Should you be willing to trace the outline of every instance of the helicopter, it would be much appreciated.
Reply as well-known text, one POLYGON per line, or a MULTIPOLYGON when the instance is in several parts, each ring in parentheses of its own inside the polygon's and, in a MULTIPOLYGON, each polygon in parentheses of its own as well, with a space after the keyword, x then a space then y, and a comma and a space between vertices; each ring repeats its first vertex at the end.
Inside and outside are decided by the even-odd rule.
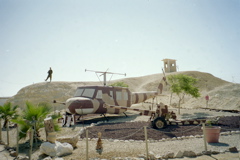
MULTIPOLYGON (((156 91, 134 92, 132 92, 126 87, 108 86, 106 82, 106 74, 115 74, 126 75, 126 74, 107 72, 89 70, 85 70, 85 72, 88 71, 97 73, 101 73, 104 77, 104 81, 103 85, 89 86, 81 86, 77 88, 74 96, 68 99, 62 104, 66 105, 66 112, 64 117, 62 126, 70 126, 72 120, 75 125, 76 121, 76 116, 80 117, 84 115, 93 114, 99 114, 105 116, 105 114, 118 114, 125 113, 126 109, 122 109, 118 107, 123 107, 130 108, 134 104, 140 103, 146 101, 147 99, 154 98, 157 96, 162 94, 163 87, 166 82, 167 84, 165 74, 157 87, 156 91), (112 107, 105 107, 110 106, 112 107)), ((52 103, 59 103, 55 99, 52 103)))

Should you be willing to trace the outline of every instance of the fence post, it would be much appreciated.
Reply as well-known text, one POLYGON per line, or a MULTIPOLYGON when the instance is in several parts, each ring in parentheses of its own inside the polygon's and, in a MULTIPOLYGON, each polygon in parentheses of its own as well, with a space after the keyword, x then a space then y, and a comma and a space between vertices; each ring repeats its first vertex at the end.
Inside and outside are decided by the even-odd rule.
POLYGON ((0 118, 0 143, 2 140, 2 123, 0 118))
POLYGON ((89 159, 88 154, 88 130, 86 128, 86 160, 88 160, 89 159))
POLYGON ((29 160, 31 160, 32 153, 33 143, 33 137, 34 131, 31 127, 30 132, 30 147, 29 156, 29 160))
POLYGON ((17 142, 16 151, 17 155, 16 153, 17 157, 19 153, 19 132, 18 125, 16 125, 17 133, 16 132, 17 136, 16 134, 17 138, 16 136, 17 142))
POLYGON ((148 160, 149 155, 148 157, 148 143, 147 130, 146 126, 144 126, 144 132, 145 136, 146 148, 146 157, 148 160))
POLYGON ((204 144, 205 152, 207 152, 207 148, 206 137, 205 127, 205 123, 202 123, 203 132, 203 136, 204 144))
POLYGON ((9 141, 9 122, 6 123, 7 129, 7 146, 9 147, 10 142, 9 141))

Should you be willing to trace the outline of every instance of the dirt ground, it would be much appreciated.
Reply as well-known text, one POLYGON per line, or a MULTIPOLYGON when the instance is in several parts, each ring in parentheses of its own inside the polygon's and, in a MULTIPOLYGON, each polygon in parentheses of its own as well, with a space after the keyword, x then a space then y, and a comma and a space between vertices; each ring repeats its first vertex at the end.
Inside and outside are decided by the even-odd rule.
MULTIPOLYGON (((143 126, 148 126, 148 138, 151 139, 155 140, 159 140, 163 138, 169 138, 185 136, 189 136, 202 135, 203 133, 202 128, 201 130, 202 125, 184 125, 180 126, 176 125, 168 126, 166 128, 162 129, 153 129, 150 124, 149 122, 139 121, 135 122, 131 122, 113 123, 102 124, 89 128, 89 133, 88 137, 91 138, 97 138, 97 133, 100 132, 102 133, 102 137, 103 139, 107 139, 136 140, 144 140, 144 137, 143 126), (135 134, 130 134, 130 133, 134 133, 135 134)), ((221 132, 225 132, 229 130, 233 131, 238 130, 239 130, 240 126, 240 116, 231 116, 229 117, 222 117, 219 119, 219 123, 220 124, 216 125, 221 127, 221 132)), ((82 134, 80 138, 85 138, 86 134, 82 134)))

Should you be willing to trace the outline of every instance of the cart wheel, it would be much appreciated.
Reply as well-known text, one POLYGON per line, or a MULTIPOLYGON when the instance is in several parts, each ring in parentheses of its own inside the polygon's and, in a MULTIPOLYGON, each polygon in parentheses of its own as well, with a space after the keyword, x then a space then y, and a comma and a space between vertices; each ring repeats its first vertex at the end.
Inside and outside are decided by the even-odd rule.
POLYGON ((166 127, 167 125, 167 124, 166 120, 162 117, 157 117, 159 118, 154 119, 152 123, 153 127, 153 128, 157 129, 161 129, 166 127))

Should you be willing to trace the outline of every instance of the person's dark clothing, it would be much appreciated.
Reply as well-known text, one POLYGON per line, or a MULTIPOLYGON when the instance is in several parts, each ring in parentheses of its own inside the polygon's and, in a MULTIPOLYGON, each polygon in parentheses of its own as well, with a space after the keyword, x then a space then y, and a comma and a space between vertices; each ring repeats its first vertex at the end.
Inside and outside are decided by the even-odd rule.
POLYGON ((50 78, 50 83, 52 79, 52 74, 53 72, 51 68, 50 68, 48 72, 48 75, 45 81, 49 80, 47 79, 50 78))

